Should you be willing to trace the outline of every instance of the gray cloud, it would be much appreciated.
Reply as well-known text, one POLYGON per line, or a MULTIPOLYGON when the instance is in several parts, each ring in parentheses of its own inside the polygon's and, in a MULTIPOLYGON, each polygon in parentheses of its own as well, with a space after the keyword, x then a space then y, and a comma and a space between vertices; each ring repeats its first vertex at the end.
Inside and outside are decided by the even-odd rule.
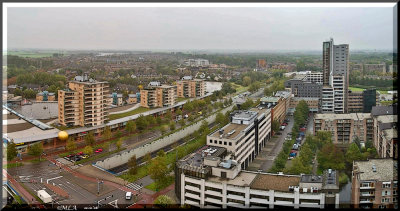
POLYGON ((8 8, 8 48, 52 48, 75 49, 125 49, 129 50, 142 49, 231 49, 254 50, 322 50, 322 42, 331 37, 335 38, 335 43, 349 43, 351 49, 392 49, 393 41, 393 8, 8 8))

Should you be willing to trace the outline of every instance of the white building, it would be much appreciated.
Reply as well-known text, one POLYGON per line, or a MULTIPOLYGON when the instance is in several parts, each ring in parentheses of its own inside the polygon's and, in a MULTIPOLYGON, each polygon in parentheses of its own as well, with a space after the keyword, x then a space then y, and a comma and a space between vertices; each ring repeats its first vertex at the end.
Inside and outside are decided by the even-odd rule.
POLYGON ((268 208, 289 207, 296 208, 305 207, 324 208, 327 200, 332 201, 334 205, 339 203, 338 189, 330 190, 333 194, 333 198, 323 192, 324 185, 331 185, 331 182, 338 185, 338 179, 335 172, 329 175, 333 180, 325 180, 321 177, 308 175, 293 175, 273 174, 245 171, 248 166, 270 138, 271 128, 271 118, 270 109, 259 107, 246 111, 238 111, 231 114, 231 122, 219 130, 213 132, 207 136, 207 145, 178 161, 175 170, 175 192, 182 205, 186 204, 202 208, 268 208))

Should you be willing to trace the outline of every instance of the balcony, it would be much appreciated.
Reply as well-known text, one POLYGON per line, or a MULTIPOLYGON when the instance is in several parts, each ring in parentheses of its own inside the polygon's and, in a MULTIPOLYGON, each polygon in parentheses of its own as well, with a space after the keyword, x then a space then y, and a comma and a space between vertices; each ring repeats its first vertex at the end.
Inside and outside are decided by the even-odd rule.
POLYGON ((228 194, 227 197, 228 198, 232 199, 245 201, 245 198, 242 196, 230 194, 228 194))
POLYGON ((366 192, 361 192, 362 193, 359 195, 364 196, 370 197, 368 196, 374 196, 375 195, 373 191, 372 193, 366 192))
POLYGON ((373 203, 375 201, 371 199, 361 199, 360 202, 360 204, 371 203, 373 203))

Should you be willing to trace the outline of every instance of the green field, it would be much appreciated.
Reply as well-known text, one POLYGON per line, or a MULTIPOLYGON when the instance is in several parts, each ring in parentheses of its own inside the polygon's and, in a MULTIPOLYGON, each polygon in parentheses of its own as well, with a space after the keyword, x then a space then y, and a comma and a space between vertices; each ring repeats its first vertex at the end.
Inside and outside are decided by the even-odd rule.
POLYGON ((233 83, 232 82, 232 87, 235 88, 237 93, 241 93, 247 91, 248 87, 246 87, 233 83))
POLYGON ((350 87, 349 85, 349 89, 352 91, 362 91, 366 89, 355 87, 350 87))
MULTIPOLYGON (((13 55, 23 57, 35 58, 52 57, 53 55, 53 53, 61 53, 58 51, 48 51, 44 52, 32 51, 9 51, 4 53, 8 55, 13 55)), ((65 52, 64 55, 66 55, 65 52)))
POLYGON ((140 107, 138 108, 128 112, 117 114, 115 114, 109 115, 109 120, 113 120, 121 118, 128 116, 129 116, 141 113, 152 110, 152 109, 147 108, 143 107, 140 107))

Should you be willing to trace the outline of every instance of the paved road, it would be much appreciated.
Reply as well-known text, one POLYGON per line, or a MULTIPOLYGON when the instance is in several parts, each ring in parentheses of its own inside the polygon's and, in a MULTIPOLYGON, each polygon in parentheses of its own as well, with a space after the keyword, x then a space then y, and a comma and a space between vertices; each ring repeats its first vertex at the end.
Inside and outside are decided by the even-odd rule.
POLYGON ((287 133, 291 132, 294 122, 293 117, 289 116, 290 121, 286 127, 284 131, 279 131, 283 134, 282 135, 278 135, 277 138, 272 138, 268 141, 267 142, 264 148, 262 149, 260 153, 250 165, 249 164, 248 170, 258 170, 260 169, 264 171, 268 171, 272 166, 276 157, 280 152, 282 148, 284 141, 284 140, 287 135, 287 133))

